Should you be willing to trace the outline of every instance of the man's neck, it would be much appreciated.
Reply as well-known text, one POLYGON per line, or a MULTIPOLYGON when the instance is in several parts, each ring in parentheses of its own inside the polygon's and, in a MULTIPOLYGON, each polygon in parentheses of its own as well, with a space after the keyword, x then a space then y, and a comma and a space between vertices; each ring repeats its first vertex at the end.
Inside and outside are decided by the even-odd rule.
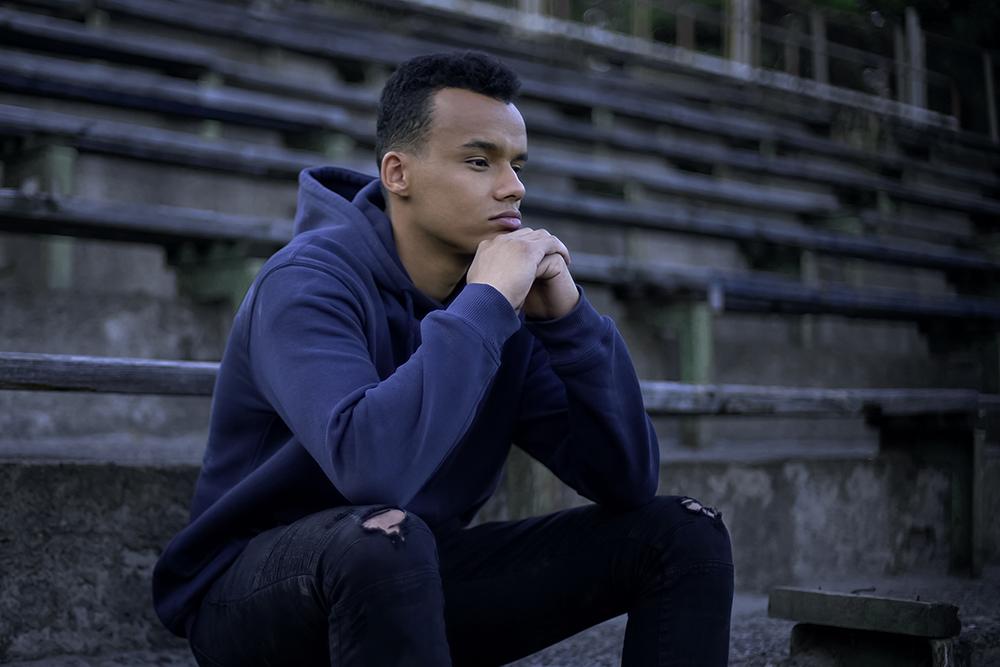
POLYGON ((397 253, 403 265, 417 289, 427 296, 442 302, 451 294, 468 269, 472 258, 465 257, 444 247, 439 243, 427 237, 412 233, 413 227, 401 224, 390 216, 397 253))

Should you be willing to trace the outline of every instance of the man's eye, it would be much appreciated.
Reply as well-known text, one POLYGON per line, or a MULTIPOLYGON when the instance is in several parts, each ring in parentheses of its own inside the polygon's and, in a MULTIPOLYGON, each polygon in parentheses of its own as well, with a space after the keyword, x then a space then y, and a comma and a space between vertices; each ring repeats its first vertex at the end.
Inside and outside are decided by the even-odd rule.
POLYGON ((489 166, 487 160, 479 158, 481 159, 476 159, 468 160, 467 163, 472 165, 476 167, 480 167, 484 168, 489 166))
POLYGON ((515 173, 520 174, 523 169, 523 165, 512 165, 512 168, 515 173))

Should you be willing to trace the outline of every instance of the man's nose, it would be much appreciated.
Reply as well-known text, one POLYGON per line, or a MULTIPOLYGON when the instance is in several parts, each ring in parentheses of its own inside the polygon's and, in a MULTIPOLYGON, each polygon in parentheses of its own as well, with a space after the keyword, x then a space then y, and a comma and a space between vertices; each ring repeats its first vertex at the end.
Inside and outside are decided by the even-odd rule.
POLYGON ((497 194, 497 198, 501 200, 506 200, 511 199, 515 201, 520 201, 523 197, 525 193, 525 188, 519 177, 518 173, 512 168, 508 167, 505 171, 498 185, 497 194))

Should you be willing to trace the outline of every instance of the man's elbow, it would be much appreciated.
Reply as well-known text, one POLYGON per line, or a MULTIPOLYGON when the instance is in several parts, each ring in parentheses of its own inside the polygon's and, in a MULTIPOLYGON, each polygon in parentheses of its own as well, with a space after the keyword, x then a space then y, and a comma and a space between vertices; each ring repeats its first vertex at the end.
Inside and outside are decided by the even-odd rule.
POLYGON ((659 485, 659 456, 654 454, 642 469, 636 471, 629 484, 623 485, 621 503, 627 509, 632 509, 642 506, 654 499, 659 485))
POLYGON ((659 480, 655 476, 646 474, 641 476, 634 476, 622 483, 616 485, 606 493, 599 503, 617 511, 630 511, 638 508, 646 504, 655 498, 659 480))
POLYGON ((337 485, 344 490, 344 495, 352 505, 390 505, 396 507, 406 507, 417 493, 406 484, 400 484, 398 480, 391 480, 365 479, 352 482, 346 480, 337 485))

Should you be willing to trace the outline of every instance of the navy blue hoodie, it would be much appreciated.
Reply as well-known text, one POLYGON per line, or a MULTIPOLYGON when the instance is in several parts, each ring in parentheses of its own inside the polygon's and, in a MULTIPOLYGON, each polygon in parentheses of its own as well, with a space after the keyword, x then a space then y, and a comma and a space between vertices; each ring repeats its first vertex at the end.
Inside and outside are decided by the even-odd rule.
POLYGON ((511 444, 521 447, 584 497, 615 508, 635 507, 654 497, 658 479, 659 450, 654 432, 643 408, 639 385, 625 345, 612 321, 594 311, 583 293, 575 310, 555 321, 523 321, 500 292, 485 284, 461 285, 445 304, 428 297, 416 289, 399 259, 378 180, 349 170, 321 167, 301 173, 295 238, 266 262, 237 312, 215 386, 209 436, 188 525, 170 542, 155 567, 153 586, 156 611, 167 628, 184 637, 202 595, 256 534, 326 508, 347 504, 391 504, 415 513, 437 532, 463 527, 495 491, 511 444))

